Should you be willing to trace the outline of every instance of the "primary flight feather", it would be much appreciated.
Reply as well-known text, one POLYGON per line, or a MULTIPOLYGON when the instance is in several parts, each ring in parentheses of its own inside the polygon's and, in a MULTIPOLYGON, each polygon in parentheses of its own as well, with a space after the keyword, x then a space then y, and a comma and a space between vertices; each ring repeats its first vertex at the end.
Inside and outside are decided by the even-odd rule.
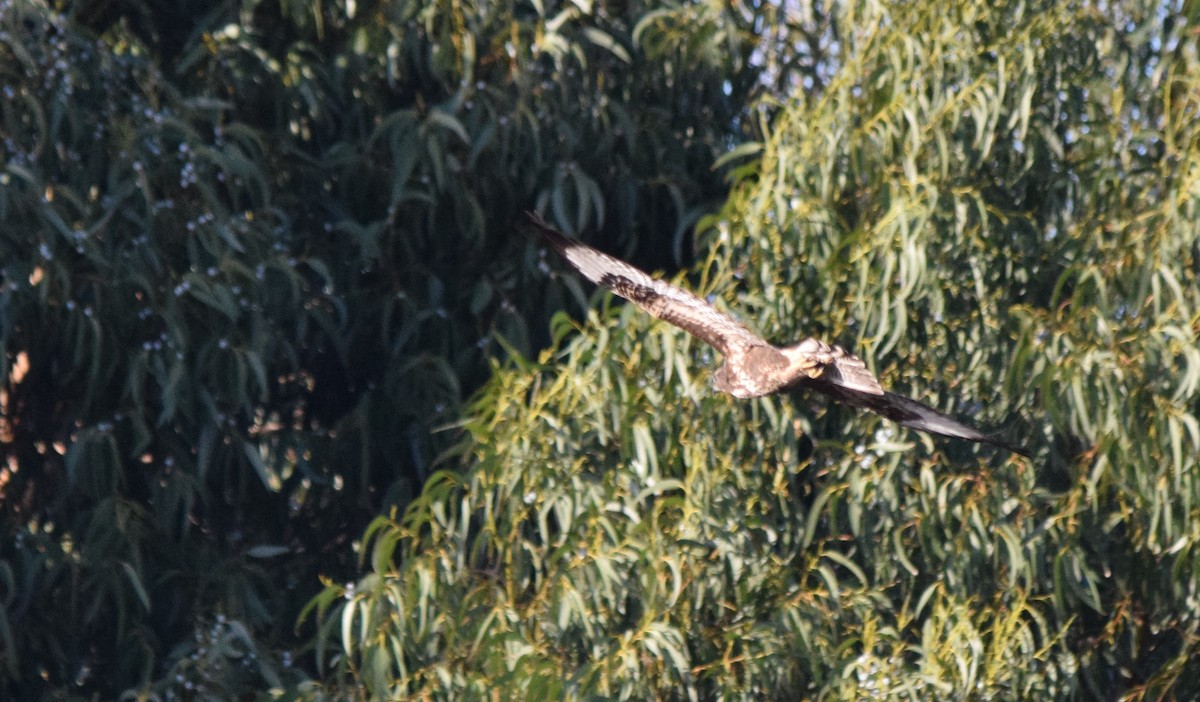
POLYGON ((724 357, 724 362, 713 374, 714 388, 738 398, 749 398, 802 388, 814 390, 844 403, 872 411, 904 426, 936 434, 991 444, 1028 456, 1024 448, 983 433, 910 398, 886 391, 861 359, 841 348, 810 337, 791 347, 775 347, 729 316, 689 291, 653 277, 628 264, 564 235, 544 222, 536 212, 528 212, 529 220, 543 238, 574 268, 586 278, 627 299, 654 316, 680 328, 717 349, 724 357))

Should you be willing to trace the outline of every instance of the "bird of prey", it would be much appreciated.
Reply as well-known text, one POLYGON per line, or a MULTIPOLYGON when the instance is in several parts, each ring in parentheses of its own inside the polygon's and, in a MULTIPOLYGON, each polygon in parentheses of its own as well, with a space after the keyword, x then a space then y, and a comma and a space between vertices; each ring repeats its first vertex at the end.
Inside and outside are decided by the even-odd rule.
POLYGON ((637 268, 568 237, 545 223, 535 211, 526 213, 535 229, 568 263, 586 278, 629 300, 648 313, 678 327, 711 346, 724 355, 724 362, 713 374, 714 389, 744 399, 799 389, 815 390, 845 404, 869 410, 904 426, 944 436, 991 444, 1027 456, 1025 448, 981 432, 912 399, 885 390, 862 360, 840 347, 810 337, 790 347, 776 347, 687 290, 652 277, 637 268))

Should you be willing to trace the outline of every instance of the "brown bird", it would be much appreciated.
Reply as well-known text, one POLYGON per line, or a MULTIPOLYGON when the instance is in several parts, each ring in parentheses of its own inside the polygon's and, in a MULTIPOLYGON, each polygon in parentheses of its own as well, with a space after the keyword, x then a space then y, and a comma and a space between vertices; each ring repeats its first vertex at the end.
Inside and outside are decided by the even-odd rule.
POLYGON ((810 337, 791 347, 775 347, 691 292, 655 278, 626 263, 568 237, 546 224, 536 212, 526 213, 536 230, 568 263, 588 279, 629 300, 652 315, 678 327, 718 350, 726 360, 713 374, 714 389, 743 399, 803 388, 814 390, 851 406, 867 409, 904 426, 936 434, 990 444, 1027 456, 1025 448, 981 432, 912 399, 886 391, 862 360, 840 347, 810 337))

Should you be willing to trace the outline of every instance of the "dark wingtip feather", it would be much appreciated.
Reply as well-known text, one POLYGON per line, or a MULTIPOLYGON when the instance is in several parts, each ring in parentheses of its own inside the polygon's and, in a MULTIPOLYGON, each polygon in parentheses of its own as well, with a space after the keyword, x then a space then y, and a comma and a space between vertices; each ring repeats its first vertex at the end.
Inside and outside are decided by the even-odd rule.
POLYGON ((525 212, 529 224, 537 233, 557 250, 561 252, 575 244, 575 242, 553 227, 546 223, 539 213, 533 210, 529 210, 525 212))
POLYGON ((800 387, 809 387, 850 405, 870 410, 902 426, 942 436, 989 444, 1028 457, 1032 454, 1024 446, 1001 438, 994 434, 986 434, 920 402, 892 392, 886 392, 881 395, 866 393, 842 386, 825 378, 804 381, 800 387))
POLYGON ((910 398, 889 392, 885 394, 887 400, 886 409, 876 410, 904 426, 944 436, 993 445, 1027 457, 1032 456, 1025 447, 992 435, 986 434, 930 407, 910 398))
POLYGON ((1001 448, 1028 458, 1032 457, 1031 451, 1024 446, 1008 440, 998 438, 994 435, 985 437, 982 441, 991 445, 1001 448))

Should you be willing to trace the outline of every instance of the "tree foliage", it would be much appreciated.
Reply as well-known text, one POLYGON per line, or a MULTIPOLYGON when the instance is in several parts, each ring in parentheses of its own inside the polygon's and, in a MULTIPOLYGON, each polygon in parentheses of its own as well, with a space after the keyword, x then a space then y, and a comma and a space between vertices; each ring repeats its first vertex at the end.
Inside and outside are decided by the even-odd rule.
POLYGON ((451 446, 464 401, 491 374, 488 358, 545 344, 547 318, 565 302, 511 226, 519 211, 538 204, 632 252, 640 230, 669 230, 672 241, 635 252, 653 265, 687 260, 684 231, 723 198, 728 185, 711 165, 740 136, 759 71, 749 60, 757 13, 686 7, 430 2, 47 2, 0 1, 0 327, 2 394, 0 501, 0 698, 79 695, 225 698, 302 678, 282 652, 302 645, 292 631, 298 609, 319 590, 318 572, 343 580, 354 573, 352 542, 374 513, 408 503, 451 446))
MULTIPOLYGON (((885 382, 951 411, 1023 433, 1036 453, 1032 460, 901 432, 875 417, 844 412, 806 397, 739 402, 710 393, 698 368, 712 364, 712 350, 632 308, 603 303, 581 323, 555 318, 550 350, 500 368, 467 410, 467 440, 456 450, 465 467, 434 474, 408 510, 376 521, 363 542, 369 574, 349 587, 332 584, 313 604, 321 658, 333 664, 327 685, 372 697, 913 699, 1166 698, 1186 696, 1199 686, 1197 456, 1200 451, 1200 212, 1200 72, 1194 3, 886 4, 867 2, 804 7, 773 30, 806 38, 824 58, 776 84, 787 89, 754 162, 736 167, 736 189, 720 216, 700 222, 699 262, 685 281, 783 342, 815 332, 863 350, 885 382)), ((553 212, 563 225, 577 221, 570 210, 553 212)))
POLYGON ((1188 695, 1198 681, 1196 456, 1200 451, 1200 290, 1197 8, 1195 3, 718 4, 403 2, 0 2, 0 526, 0 697, 159 699, 477 697, 1157 698, 1188 695), (564 276, 511 226, 532 205, 572 232, 655 269, 696 260, 683 280, 780 342, 814 333, 860 350, 887 384, 954 413, 1028 437, 1034 460, 937 440, 803 397, 736 402, 706 388, 712 350, 564 276))

